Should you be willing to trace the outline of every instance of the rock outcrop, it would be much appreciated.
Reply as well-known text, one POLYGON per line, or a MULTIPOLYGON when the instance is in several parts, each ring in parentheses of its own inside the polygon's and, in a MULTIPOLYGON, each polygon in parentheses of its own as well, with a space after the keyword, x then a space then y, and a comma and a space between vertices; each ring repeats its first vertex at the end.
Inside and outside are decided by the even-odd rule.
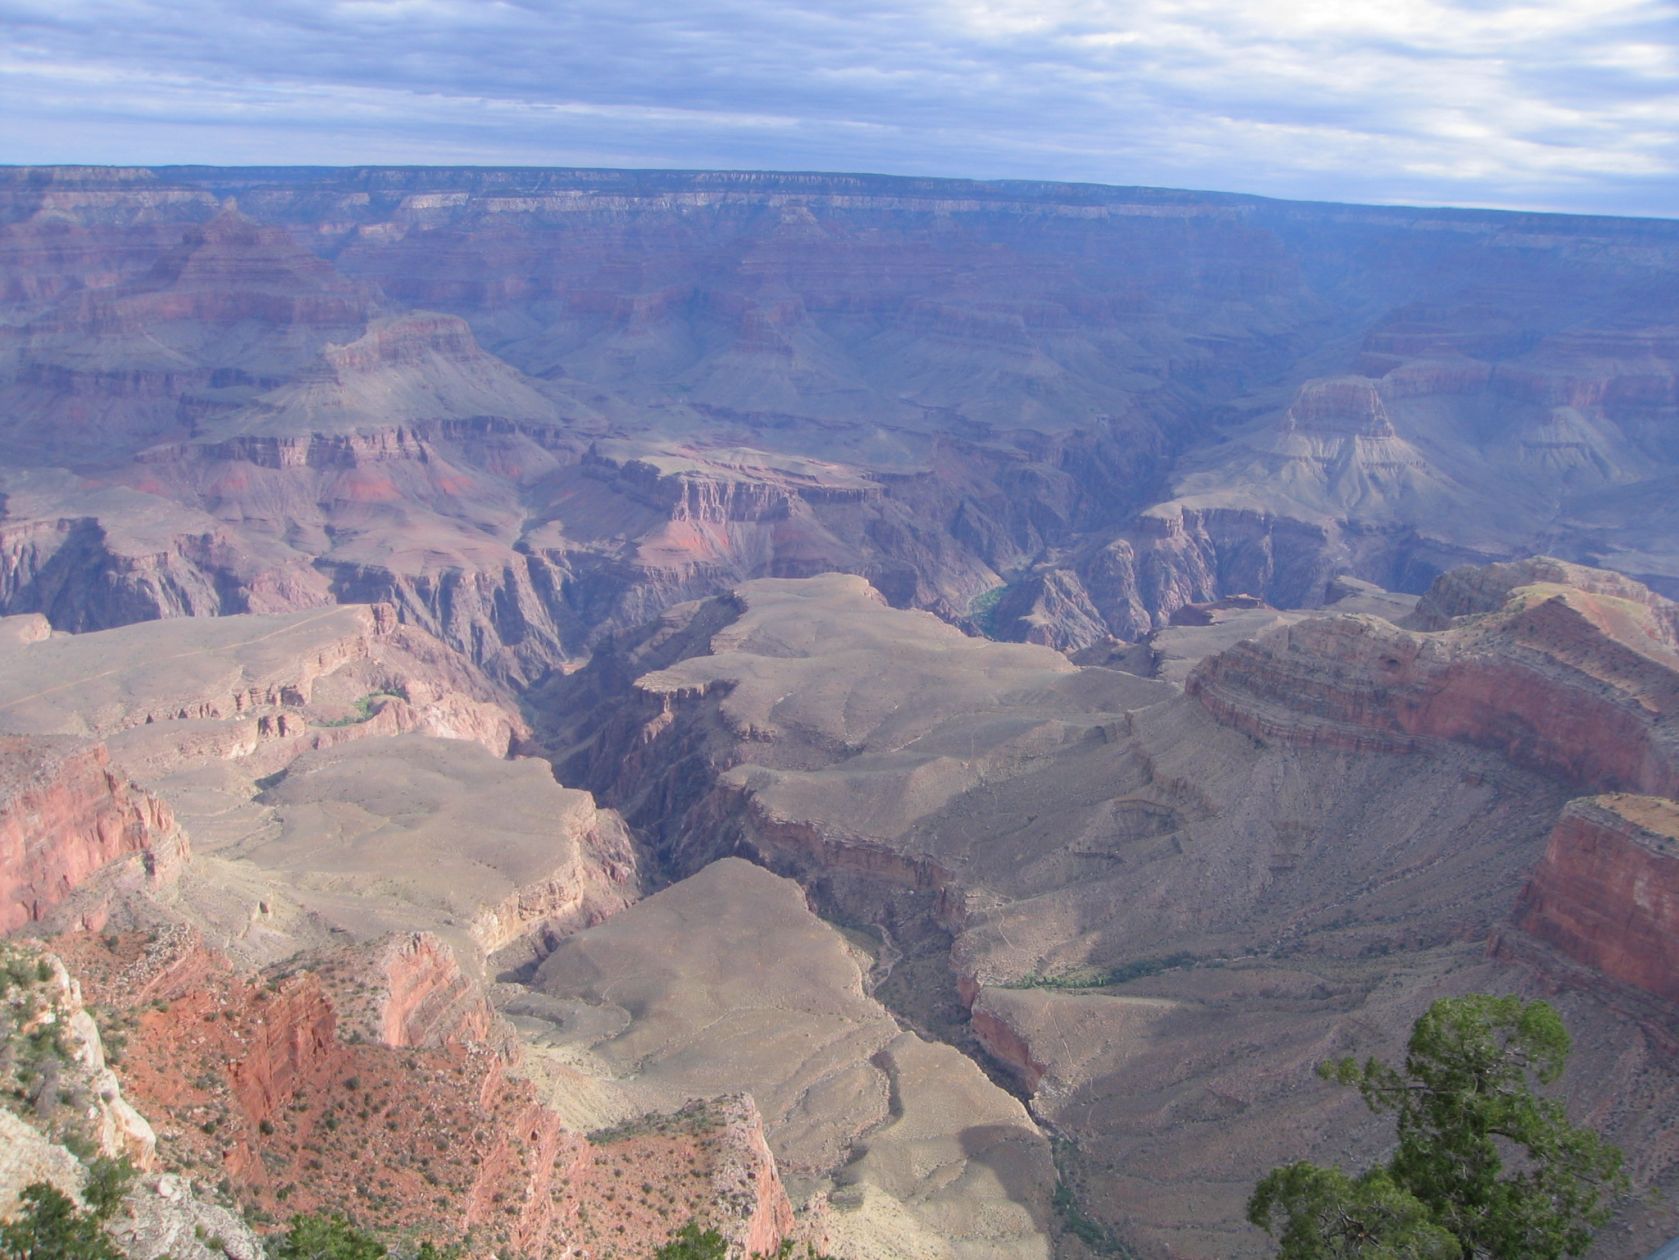
POLYGON ((381 950, 375 962, 380 971, 378 1023, 379 1040, 390 1047, 441 1045, 488 1041, 495 1017, 482 992, 463 974, 456 956, 440 940, 424 932, 390 940, 381 950))
MULTIPOLYGON (((444 1244, 464 1236, 529 1253, 617 1244, 624 1255, 644 1260, 679 1222, 692 1217, 716 1225, 732 1243, 772 1253, 793 1228, 792 1211, 754 1105, 745 1097, 722 1098, 671 1116, 652 1115, 593 1141, 566 1123, 519 1071, 517 1044, 440 940, 412 934, 295 960, 267 976, 241 978, 199 940, 178 934, 79 936, 64 941, 103 1002, 135 1016, 124 1071, 129 1090, 158 1118, 174 1162, 225 1177, 240 1205, 276 1213, 335 1209, 354 1202, 360 1223, 382 1231, 405 1230, 444 1244)), ((136 1212, 124 1234, 168 1233, 148 1210, 136 1212)), ((166 1198, 183 1190, 179 1182, 153 1188, 166 1198)))
POLYGON ((1567 804, 1553 831, 1543 857, 1516 908, 1513 921, 1521 929, 1606 977, 1679 1003, 1679 804, 1668 798, 1615 794, 1578 799, 1567 804))
POLYGON ((1358 750, 1404 750, 1424 739, 1458 740, 1500 750, 1514 761, 1559 776, 1585 791, 1629 791, 1679 796, 1679 653, 1672 647, 1674 606, 1624 578, 1603 573, 1589 585, 1560 583, 1550 561, 1499 570, 1479 584, 1503 596, 1496 612, 1482 611, 1487 598, 1462 594, 1477 578, 1443 577, 1441 593, 1423 598, 1418 617, 1448 620, 1443 630, 1408 631, 1376 617, 1353 615, 1304 621, 1211 657, 1190 673, 1186 687, 1218 720, 1263 739, 1358 750), (1458 607, 1471 611, 1459 619, 1448 619, 1458 607))
MULTIPOLYGON (((151 1126, 124 1095, 123 1087, 107 1062, 104 1039, 84 999, 82 987, 56 955, 35 948, 6 946, 3 951, 8 983, 0 1016, 5 1043, 2 1059, 9 1106, 28 1104, 27 1119, 62 1143, 75 1143, 104 1157, 129 1160, 137 1169, 150 1170, 156 1163, 156 1136, 151 1126), (44 1060, 37 1054, 34 1064, 17 1052, 26 1039, 48 1050, 44 1060)), ((30 1138, 35 1154, 26 1157, 48 1171, 47 1179, 65 1189, 64 1179, 52 1171, 59 1163, 30 1138)), ((19 1186, 0 1184, 0 1194, 15 1193, 19 1186)))
POLYGON ((135 624, 89 634, 51 636, 0 656, 0 730, 124 738, 125 753, 159 767, 195 756, 194 748, 216 742, 223 757, 249 757, 261 744, 274 743, 270 759, 281 764, 303 750, 370 736, 414 732, 477 741, 502 757, 526 729, 510 697, 468 661, 418 628, 400 625, 391 605, 336 607, 290 614, 176 619, 135 624))
POLYGON ((0 736, 0 934, 40 921, 99 870, 125 857, 141 857, 150 878, 159 878, 184 855, 185 845, 168 806, 111 769, 105 745, 65 738, 0 736))

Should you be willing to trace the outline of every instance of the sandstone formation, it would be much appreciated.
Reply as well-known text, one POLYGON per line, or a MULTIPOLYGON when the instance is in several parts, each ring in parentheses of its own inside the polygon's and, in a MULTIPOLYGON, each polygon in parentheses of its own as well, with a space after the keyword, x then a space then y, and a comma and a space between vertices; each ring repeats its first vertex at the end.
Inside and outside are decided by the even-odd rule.
POLYGON ((1424 596, 1417 617, 1438 621, 1450 608, 1467 607, 1479 613, 1434 632, 1406 631, 1369 616, 1310 620, 1238 646, 1203 663, 1188 677, 1187 690, 1221 721, 1260 737, 1349 748, 1405 749, 1426 738, 1460 740, 1498 749, 1513 760, 1559 776, 1588 792, 1620 789, 1679 796, 1679 653, 1673 629, 1674 605, 1613 574, 1585 585, 1563 584, 1550 561, 1506 567, 1494 577, 1509 583, 1496 610, 1480 608, 1455 593, 1467 579, 1442 578, 1442 594, 1424 596))
MULTIPOLYGON (((1289 624, 1206 657, 1190 676, 1194 694, 1035 648, 964 639, 925 615, 893 610, 854 578, 750 582, 729 598, 672 609, 660 623, 537 693, 536 706, 563 775, 615 802, 676 869, 714 875, 721 855, 741 853, 802 882, 818 906, 843 921, 870 923, 886 942, 867 979, 877 1001, 1013 1077, 1040 1121, 1071 1143, 1062 1171, 1083 1207, 1140 1254, 1259 1255, 1261 1240, 1238 1221, 1253 1172, 1310 1152, 1349 1163, 1374 1156, 1383 1137, 1353 1098, 1315 1083, 1320 1059, 1397 1043, 1430 997, 1479 989, 1549 993, 1584 1030, 1571 1095, 1640 1152, 1646 1176, 1671 1180, 1679 1154, 1649 1120, 1679 1094, 1662 1017, 1505 949, 1487 958, 1575 785, 1629 766, 1665 774, 1666 720, 1660 699, 1674 676, 1658 632, 1668 606, 1597 574, 1565 586, 1543 562, 1510 577, 1497 611, 1467 615, 1439 631, 1403 630, 1369 610, 1289 624), (1524 741, 1497 704, 1560 706, 1580 720, 1534 724, 1544 738, 1524 741), (1520 678, 1529 696, 1471 682, 1477 674, 1520 678), (1392 685, 1388 657, 1411 663, 1416 692, 1392 685), (1412 731, 1395 714, 1459 714, 1412 731)), ((1182 635, 1217 634, 1224 613, 1274 617, 1256 606, 1183 614, 1182 635)), ((1403 613, 1408 605, 1354 586, 1339 593, 1354 608, 1403 613)), ((642 1035, 615 1019, 585 1034, 595 1047, 642 1035)), ((556 968, 595 934, 585 932, 547 963, 556 968)), ((598 959, 577 974, 585 987, 603 973, 598 959)))
POLYGON ((1047 1144, 1019 1105, 955 1051, 904 1030, 863 989, 863 971, 844 938, 809 912, 797 886, 737 859, 727 857, 594 929, 568 938, 542 965, 534 982, 548 1000, 530 1000, 519 1011, 550 1023, 546 1038, 601 1060, 636 1107, 664 1109, 682 1098, 749 1089, 762 1113, 776 1164, 800 1196, 825 1202, 829 1247, 842 1256, 913 1255, 961 1260, 1050 1255, 1048 1199, 1054 1179, 1047 1144))
POLYGON ((181 857, 185 849, 168 806, 113 772, 105 746, 66 738, 0 736, 0 933, 41 921, 96 871, 124 857, 140 856, 152 876, 181 857))
POLYGON ((1671 1001, 1679 998, 1679 803, 1666 798, 1617 794, 1578 799, 1568 804, 1553 831, 1543 859, 1523 894, 1515 916, 1517 926, 1599 973, 1671 1001))
MULTIPOLYGON (((1382 1128, 1311 1073, 1328 1054, 1390 1053, 1431 997, 1480 989, 1548 994, 1578 1034, 1567 1101, 1629 1149, 1640 1187, 1679 1185, 1668 801, 1678 793, 1679 584, 1672 224, 1436 210, 1378 210, 1160 191, 830 175, 345 169, 0 171, 0 733, 6 927, 71 932, 56 944, 129 1035, 120 1085, 156 1124, 161 1173, 146 1203, 189 1202, 133 1245, 168 1249, 233 1205, 199 1193, 225 1177, 239 1205, 272 1214, 352 1204, 380 1229, 474 1234, 499 1250, 643 1254, 691 1214, 755 1249, 808 1238, 847 1260, 1076 1254, 1086 1241, 1148 1257, 1257 1255, 1240 1203, 1263 1168, 1299 1156, 1356 1164, 1381 1150, 1382 1128)), ((1674 1229, 1671 1209, 1639 1202, 1622 1214, 1627 1247, 1674 1229)))
POLYGON ((497 1029, 482 996, 435 939, 403 937, 290 963, 286 972, 241 979, 190 933, 147 940, 141 935, 66 940, 102 1000, 137 1019, 125 1074, 134 1095, 156 1117, 172 1165, 181 1172, 230 1182, 240 1203, 272 1212, 329 1209, 354 1202, 359 1219, 381 1229, 406 1229, 445 1243, 467 1231, 488 1243, 579 1257, 609 1239, 641 1257, 688 1217, 714 1221, 732 1241, 773 1250, 792 1227, 791 1212, 750 1100, 729 1098, 670 1117, 639 1117, 633 1129, 593 1141, 566 1127, 516 1072, 518 1051, 497 1029), (617 1202, 636 1183, 643 1195, 617 1202))
POLYGON ((463 659, 419 630, 398 625, 389 606, 348 606, 300 613, 145 622, 101 633, 55 636, 0 655, 0 728, 21 733, 153 736, 187 731, 189 723, 217 723, 228 748, 250 749, 267 740, 320 745, 351 735, 415 730, 476 739, 501 756, 523 729, 506 695, 463 659), (358 698, 378 709, 355 710, 358 698))
MULTIPOLYGON (((540 760, 499 761, 465 741, 410 736, 369 738, 301 755, 275 784, 259 794, 235 778, 193 776, 204 810, 223 814, 219 829, 204 827, 205 847, 239 882, 254 881, 269 909, 254 926, 248 947, 267 956, 327 931, 361 938, 393 931, 435 931, 451 941, 476 971, 483 957, 518 947, 501 965, 514 965, 541 953, 565 934, 605 918, 637 898, 640 888, 637 853, 620 818, 596 807, 589 794, 561 787, 540 760)), ((218 917, 217 889, 203 889, 203 912, 218 917)), ((196 900, 200 889, 189 884, 184 895, 196 900)))

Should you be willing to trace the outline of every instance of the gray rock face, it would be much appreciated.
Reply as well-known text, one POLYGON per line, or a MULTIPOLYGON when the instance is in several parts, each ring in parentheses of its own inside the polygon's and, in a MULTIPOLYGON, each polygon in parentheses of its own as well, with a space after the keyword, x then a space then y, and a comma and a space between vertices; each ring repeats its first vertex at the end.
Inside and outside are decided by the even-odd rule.
POLYGON ((261 1242, 238 1215, 221 1206, 201 1200, 188 1180, 169 1173, 146 1179, 128 1197, 108 1228, 129 1260, 262 1260, 266 1253, 261 1242))

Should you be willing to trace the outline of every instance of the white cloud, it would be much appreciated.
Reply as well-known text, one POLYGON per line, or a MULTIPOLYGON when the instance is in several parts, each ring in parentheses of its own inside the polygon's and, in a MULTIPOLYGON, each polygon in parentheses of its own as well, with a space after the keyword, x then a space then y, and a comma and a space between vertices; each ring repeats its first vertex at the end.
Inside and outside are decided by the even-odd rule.
POLYGON ((1285 195, 1667 213, 1679 206, 1679 16, 1670 0, 1253 0, 779 0, 690 0, 682 4, 610 0, 273 0, 260 8, 218 0, 84 0, 66 10, 37 0, 1 0, 0 160, 252 161, 500 161, 796 167, 1175 184, 1285 195))

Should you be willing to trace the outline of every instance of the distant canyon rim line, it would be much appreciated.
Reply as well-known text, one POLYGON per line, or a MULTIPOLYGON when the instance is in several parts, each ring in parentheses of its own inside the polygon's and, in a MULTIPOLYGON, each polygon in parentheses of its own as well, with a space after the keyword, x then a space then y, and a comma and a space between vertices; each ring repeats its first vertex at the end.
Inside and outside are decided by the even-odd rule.
MULTIPOLYGON (((0 924, 46 940, 129 1040, 120 1088, 152 1129, 110 1124, 99 1139, 198 1189, 136 1199, 138 1255, 216 1256, 183 1220, 346 1205, 383 1230, 436 1226, 535 1254, 641 1257, 690 1214, 754 1249, 807 1238, 844 1260, 1265 1255, 1240 1203, 1264 1169, 1297 1156, 1357 1165, 1382 1149, 1382 1127, 1310 1074, 1331 1053, 1389 1052, 1432 996, 1485 989, 1550 997, 1577 1033, 1568 1102, 1628 1149, 1639 1186, 1679 1190, 1679 805, 1679 346, 1679 223, 1307 204, 1165 190, 755 173, 403 169, 5 168, 0 183, 0 924)), ((1636 1256, 1679 1229, 1671 1200, 1629 1202, 1594 1256, 1636 1256)), ((45 1167, 60 1122, 37 1113, 45 1167)))
POLYGON ((1415 593, 1452 564, 1544 552, 1621 569, 1672 592, 1675 224, 1660 222, 1307 205, 1161 191, 850 177, 561 171, 12 169, 5 171, 4 518, 0 522, 0 606, 84 630, 144 617, 382 600, 511 681, 530 681, 667 606, 754 576, 858 572, 899 605, 1070 650, 1145 636, 1186 604, 1246 593, 1283 607, 1320 606, 1339 572, 1415 593))

